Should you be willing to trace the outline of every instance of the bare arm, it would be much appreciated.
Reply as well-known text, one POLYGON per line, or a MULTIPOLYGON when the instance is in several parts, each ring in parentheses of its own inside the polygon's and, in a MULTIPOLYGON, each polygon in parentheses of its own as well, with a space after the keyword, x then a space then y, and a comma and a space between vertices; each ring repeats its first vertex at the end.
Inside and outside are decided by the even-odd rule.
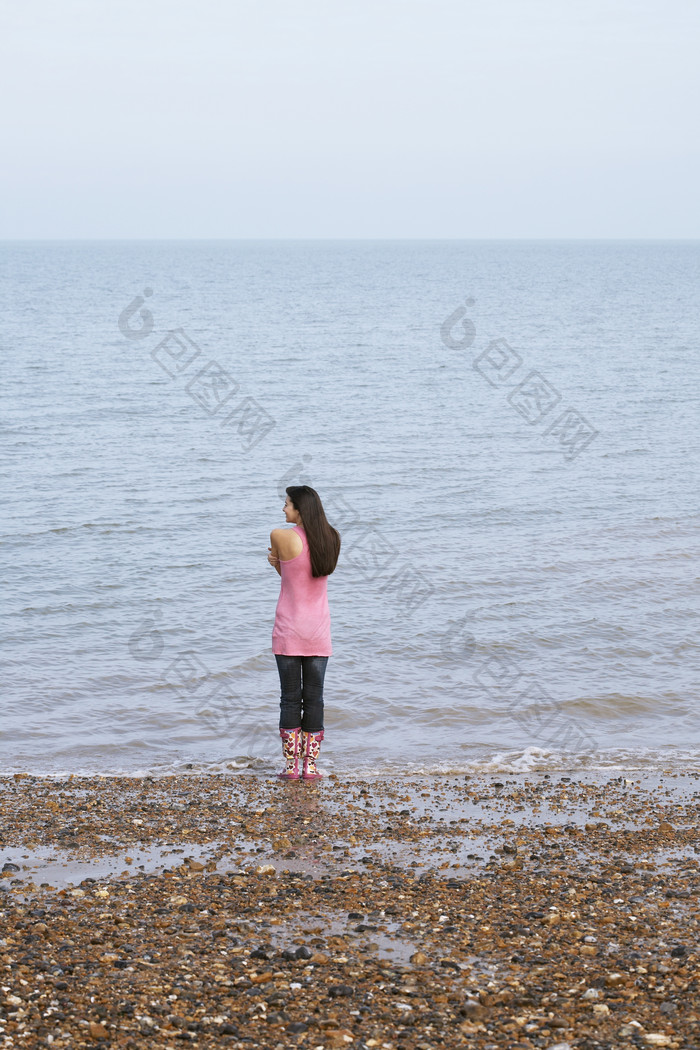
POLYGON ((271 546, 267 549, 271 552, 268 555, 268 561, 276 570, 281 577, 281 571, 279 563, 279 552, 276 541, 276 535, 277 529, 271 531, 270 538, 271 546))

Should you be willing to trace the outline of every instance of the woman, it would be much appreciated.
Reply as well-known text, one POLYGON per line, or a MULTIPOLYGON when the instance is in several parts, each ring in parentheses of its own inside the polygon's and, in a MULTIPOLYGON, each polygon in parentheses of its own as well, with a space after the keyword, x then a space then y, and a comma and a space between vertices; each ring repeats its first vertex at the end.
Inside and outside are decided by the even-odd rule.
POLYGON ((286 521, 292 524, 292 529, 272 529, 268 560, 282 577, 272 636, 272 646, 279 672, 281 688, 279 728, 287 767, 278 776, 284 779, 318 779, 324 775, 315 767, 323 737, 323 684, 328 658, 332 654, 326 580, 336 567, 341 544, 340 535, 328 522, 318 493, 307 485, 288 487, 284 510, 286 521))

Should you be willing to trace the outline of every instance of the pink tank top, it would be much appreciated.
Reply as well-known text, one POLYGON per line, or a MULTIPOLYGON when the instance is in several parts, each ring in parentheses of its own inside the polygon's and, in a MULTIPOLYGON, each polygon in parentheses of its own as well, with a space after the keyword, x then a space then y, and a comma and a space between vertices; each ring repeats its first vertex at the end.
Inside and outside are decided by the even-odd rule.
POLYGON ((310 554, 304 528, 294 525, 294 529, 301 538, 303 546, 301 553, 294 558, 280 561, 281 585, 272 635, 272 652, 277 655, 312 656, 332 656, 330 628, 330 615, 327 596, 327 576, 313 578, 311 571, 310 554))

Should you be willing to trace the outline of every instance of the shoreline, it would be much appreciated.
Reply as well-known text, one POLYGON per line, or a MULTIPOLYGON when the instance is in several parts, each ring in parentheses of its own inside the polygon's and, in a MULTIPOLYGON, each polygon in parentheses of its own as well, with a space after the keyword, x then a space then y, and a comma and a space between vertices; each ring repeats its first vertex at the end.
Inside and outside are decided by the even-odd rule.
MULTIPOLYGON (((608 779, 616 776, 670 776, 680 773, 700 773, 700 750, 696 747, 615 748, 596 752, 594 757, 586 752, 552 751, 533 745, 521 748, 474 747, 472 755, 435 761, 411 761, 378 751, 376 761, 368 762, 366 746, 358 757, 346 749, 341 755, 334 754, 331 746, 324 746, 320 765, 328 779, 347 783, 368 780, 468 777, 478 778, 538 776, 608 779)), ((103 777, 136 779, 178 777, 255 777, 261 779, 273 779, 280 766, 280 750, 277 741, 264 756, 239 758, 201 759, 193 755, 155 762, 153 753, 148 751, 139 762, 134 755, 126 765, 123 751, 118 749, 120 761, 112 765, 98 749, 87 764, 84 755, 64 755, 65 764, 55 764, 51 767, 34 756, 16 754, 0 763, 1 774, 7 777, 28 775, 40 780, 99 779, 103 777)))
POLYGON ((198 1046, 266 1047, 491 1047, 698 1046, 700 1018, 693 1008, 700 980, 696 902, 700 894, 699 774, 605 777, 529 773, 434 777, 411 781, 398 777, 287 783, 255 774, 69 777, 59 782, 22 773, 0 777, 2 845, 0 882, 0 962, 8 991, 0 993, 0 1045, 29 1045, 21 1033, 31 1032, 40 1045, 172 1046, 174 1039, 198 1046))
MULTIPOLYGON (((607 742, 613 746, 589 748, 570 740, 568 749, 548 746, 541 740, 514 741, 509 733, 493 740, 470 731, 467 739, 446 737, 428 724, 419 732, 414 724, 407 738, 398 725, 388 747, 382 745, 383 737, 364 738, 349 722, 342 734, 343 745, 338 751, 330 728, 322 747, 320 767, 329 779, 346 783, 369 780, 465 777, 517 777, 535 775, 606 778, 700 772, 700 749, 694 742, 694 731, 685 743, 672 745, 651 735, 646 745, 632 745, 629 732, 607 742), (430 747, 431 733, 440 737, 430 747)), ((53 780, 93 777, 128 778, 206 776, 274 778, 280 768, 281 750, 278 732, 258 722, 252 727, 238 727, 235 733, 224 732, 213 747, 209 740, 204 751, 196 738, 185 747, 158 746, 162 741, 134 737, 125 744, 99 738, 79 747, 57 745, 49 754, 43 745, 38 753, 21 734, 0 762, 0 776, 26 775, 53 780)))

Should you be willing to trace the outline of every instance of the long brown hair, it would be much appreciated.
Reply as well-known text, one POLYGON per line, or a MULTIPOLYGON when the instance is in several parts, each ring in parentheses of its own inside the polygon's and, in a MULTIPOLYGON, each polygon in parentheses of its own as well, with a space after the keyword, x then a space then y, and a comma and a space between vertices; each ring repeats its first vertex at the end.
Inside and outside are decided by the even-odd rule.
POLYGON ((312 573, 313 578, 332 574, 337 564, 341 545, 340 533, 328 523, 320 497, 314 489, 306 485, 286 487, 286 491, 294 507, 301 516, 309 548, 312 573))

